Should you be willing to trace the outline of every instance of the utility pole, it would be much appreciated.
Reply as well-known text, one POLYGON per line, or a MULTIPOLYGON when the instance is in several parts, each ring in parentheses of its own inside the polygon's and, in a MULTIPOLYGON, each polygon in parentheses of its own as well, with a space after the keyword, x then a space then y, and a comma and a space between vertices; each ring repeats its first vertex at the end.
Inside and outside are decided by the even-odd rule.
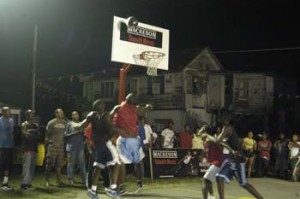
POLYGON ((36 65, 37 49, 37 41, 38 29, 37 24, 35 24, 34 31, 33 49, 33 54, 32 71, 32 98, 31 103, 32 101, 31 108, 33 112, 35 109, 35 99, 36 83, 36 65))

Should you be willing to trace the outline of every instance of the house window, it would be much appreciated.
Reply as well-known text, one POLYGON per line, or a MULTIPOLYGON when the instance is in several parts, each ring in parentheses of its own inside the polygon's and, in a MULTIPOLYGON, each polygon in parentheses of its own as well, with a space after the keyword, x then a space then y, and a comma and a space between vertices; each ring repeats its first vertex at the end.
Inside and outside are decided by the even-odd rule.
POLYGON ((109 98, 114 97, 114 82, 102 82, 100 85, 101 89, 100 96, 102 98, 109 98))
POLYGON ((206 77, 204 76, 192 76, 192 87, 191 91, 192 89, 192 94, 195 95, 200 95, 205 94, 207 85, 206 84, 206 77))
POLYGON ((192 94, 198 94, 200 90, 200 80, 198 76, 193 76, 192 79, 192 94))
POLYGON ((136 79, 130 79, 130 80, 126 82, 126 89, 127 93, 133 93, 138 94, 138 80, 136 79))
POLYGON ((162 75, 160 76, 156 76, 152 77, 152 94, 164 94, 164 76, 162 75))
POLYGON ((250 86, 248 81, 243 81, 245 82, 240 82, 239 85, 239 94, 238 96, 240 100, 248 100, 249 98, 249 88, 250 86))
POLYGON ((148 76, 147 79, 147 95, 152 95, 153 94, 152 85, 152 76, 148 76))

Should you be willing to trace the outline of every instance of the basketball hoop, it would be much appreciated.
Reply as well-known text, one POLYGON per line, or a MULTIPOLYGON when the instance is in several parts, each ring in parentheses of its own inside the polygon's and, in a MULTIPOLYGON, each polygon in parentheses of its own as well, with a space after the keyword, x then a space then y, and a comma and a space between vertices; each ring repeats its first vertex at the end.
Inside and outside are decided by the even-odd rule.
POLYGON ((136 64, 138 65, 147 66, 147 75, 152 76, 157 76, 157 68, 159 64, 162 60, 165 55, 165 53, 150 51, 145 51, 140 54, 137 54, 133 55, 133 58, 136 64))

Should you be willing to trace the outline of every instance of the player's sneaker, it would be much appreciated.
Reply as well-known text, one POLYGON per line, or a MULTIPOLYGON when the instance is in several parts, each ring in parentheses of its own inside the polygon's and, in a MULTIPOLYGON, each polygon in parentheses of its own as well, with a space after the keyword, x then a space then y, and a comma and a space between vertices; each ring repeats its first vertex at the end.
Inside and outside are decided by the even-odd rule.
POLYGON ((136 189, 135 193, 139 193, 142 189, 143 188, 143 184, 142 181, 137 181, 137 191, 136 189))
POLYGON ((113 189, 109 189, 106 193, 109 197, 117 199, 121 198, 120 197, 120 196, 117 191, 113 189))
POLYGON ((208 196, 208 199, 216 199, 215 196, 211 195, 212 196, 208 196))
POLYGON ((126 190, 126 188, 125 184, 120 184, 118 190, 120 196, 121 196, 125 195, 129 193, 130 192, 126 190))
POLYGON ((25 184, 23 184, 20 186, 21 190, 25 191, 28 190, 34 190, 34 187, 30 184, 31 185, 25 184))
POLYGON ((90 189, 89 191, 88 189, 87 195, 92 199, 99 199, 98 195, 97 194, 97 193, 90 189))
POLYGON ((65 187, 65 183, 61 182, 63 181, 58 181, 57 184, 58 187, 65 187))
POLYGON ((45 186, 48 187, 50 187, 50 183, 49 180, 46 180, 45 186))
POLYGON ((6 183, 2 185, 1 188, 2 191, 9 191, 13 190, 12 186, 11 188, 10 185, 7 183, 6 183))

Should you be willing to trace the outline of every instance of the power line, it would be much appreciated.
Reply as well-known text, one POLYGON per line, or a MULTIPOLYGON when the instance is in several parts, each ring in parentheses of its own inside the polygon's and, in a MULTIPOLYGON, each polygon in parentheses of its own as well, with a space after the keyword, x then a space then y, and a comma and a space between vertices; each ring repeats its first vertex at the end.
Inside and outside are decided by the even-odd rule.
POLYGON ((263 52, 280 51, 285 51, 300 50, 300 47, 288 47, 284 48, 275 48, 259 49, 243 50, 233 50, 217 51, 211 51, 214 53, 219 54, 236 53, 248 53, 263 52))
MULTIPOLYGON (((296 46, 298 47, 292 47, 278 48, 274 48, 258 49, 254 49, 236 50, 212 50, 213 53, 218 54, 222 54, 239 53, 247 53, 264 52, 281 51, 293 51, 300 50, 300 46, 296 46)), ((179 50, 170 52, 170 54, 178 54, 176 53, 185 54, 189 54, 193 51, 199 50, 202 48, 187 48, 185 49, 179 50)))

